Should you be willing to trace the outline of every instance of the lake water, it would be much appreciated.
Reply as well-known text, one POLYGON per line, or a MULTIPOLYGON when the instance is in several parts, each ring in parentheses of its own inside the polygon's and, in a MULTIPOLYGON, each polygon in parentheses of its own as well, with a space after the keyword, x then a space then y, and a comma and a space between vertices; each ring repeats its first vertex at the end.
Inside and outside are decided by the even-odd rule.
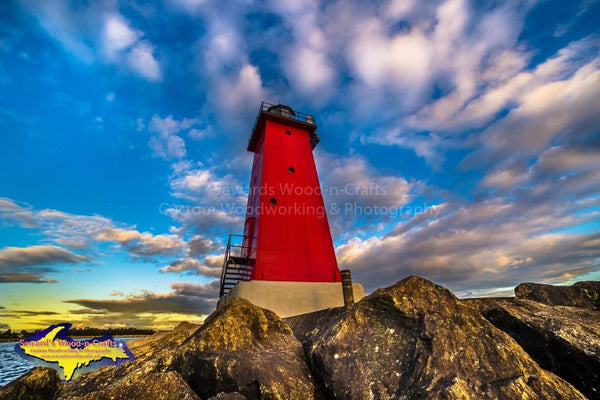
MULTIPOLYGON (((17 342, 4 342, 0 344, 0 386, 5 385, 38 365, 28 361, 18 355, 14 349, 14 347, 17 342)), ((137 339, 132 337, 124 338, 118 338, 117 336, 116 340, 126 342, 130 340, 137 339)))

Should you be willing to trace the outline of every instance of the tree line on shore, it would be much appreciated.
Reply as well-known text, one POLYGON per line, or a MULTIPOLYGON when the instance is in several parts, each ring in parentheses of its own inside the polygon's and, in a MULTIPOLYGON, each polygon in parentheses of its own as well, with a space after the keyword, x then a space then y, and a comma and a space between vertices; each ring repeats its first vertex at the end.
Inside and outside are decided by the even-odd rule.
MULTIPOLYGON (((69 330, 67 335, 71 337, 96 337, 110 334, 113 336, 125 336, 148 335, 153 334, 156 330, 131 327, 100 328, 86 327, 81 328, 72 328, 69 330)), ((24 339, 42 330, 35 330, 29 331, 25 330, 17 331, 13 331, 8 329, 0 333, 0 340, 12 339, 17 340, 24 339)))

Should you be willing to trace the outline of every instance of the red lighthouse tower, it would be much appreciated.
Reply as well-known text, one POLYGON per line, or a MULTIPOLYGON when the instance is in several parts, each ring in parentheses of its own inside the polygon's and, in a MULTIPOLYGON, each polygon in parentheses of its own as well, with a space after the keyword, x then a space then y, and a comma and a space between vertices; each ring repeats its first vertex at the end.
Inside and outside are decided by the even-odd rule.
MULTIPOLYGON (((243 235, 230 237, 226 252, 221 280, 221 298, 228 298, 234 296, 244 297, 266 308, 279 304, 294 291, 301 293, 300 299, 310 298, 310 311, 332 301, 325 292, 330 291, 337 300, 342 301, 341 281, 318 177, 312 152, 319 141, 314 117, 292 110, 290 106, 269 104, 263 102, 250 137, 247 150, 255 153, 249 190, 248 204, 243 235)), ((280 315, 297 312, 292 308, 287 311, 280 311, 280 315)))

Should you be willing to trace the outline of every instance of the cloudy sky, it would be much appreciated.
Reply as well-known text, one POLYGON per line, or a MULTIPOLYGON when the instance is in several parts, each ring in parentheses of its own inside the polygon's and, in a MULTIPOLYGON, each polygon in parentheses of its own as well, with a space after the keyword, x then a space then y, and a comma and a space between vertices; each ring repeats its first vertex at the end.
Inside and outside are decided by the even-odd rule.
POLYGON ((600 92, 600 2, 594 0, 477 2, 464 0, 430 1, 251 1, 169 0, 153 4, 137 1, 1 1, 0 5, 0 329, 37 328, 64 321, 80 325, 169 327, 182 320, 197 321, 215 308, 223 247, 229 233, 241 233, 252 158, 245 145, 261 101, 280 102, 316 116, 321 141, 315 152, 340 267, 352 269, 354 279, 371 291, 414 273, 445 285, 461 296, 505 294, 519 282, 571 283, 578 280, 600 279, 600 92))

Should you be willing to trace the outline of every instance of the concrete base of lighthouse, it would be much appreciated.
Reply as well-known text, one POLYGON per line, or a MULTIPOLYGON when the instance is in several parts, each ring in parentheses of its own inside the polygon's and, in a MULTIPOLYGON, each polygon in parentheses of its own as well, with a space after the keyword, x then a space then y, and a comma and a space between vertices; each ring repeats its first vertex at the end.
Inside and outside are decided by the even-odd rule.
MULTIPOLYGON (((219 302, 223 304, 232 297, 241 297, 260 307, 273 311, 279 316, 283 318, 312 312, 335 307, 340 307, 344 305, 342 282, 307 282, 273 281, 254 280, 238 282, 219 302)), ((358 301, 364 297, 364 289, 361 284, 353 283, 354 302, 358 301)))

